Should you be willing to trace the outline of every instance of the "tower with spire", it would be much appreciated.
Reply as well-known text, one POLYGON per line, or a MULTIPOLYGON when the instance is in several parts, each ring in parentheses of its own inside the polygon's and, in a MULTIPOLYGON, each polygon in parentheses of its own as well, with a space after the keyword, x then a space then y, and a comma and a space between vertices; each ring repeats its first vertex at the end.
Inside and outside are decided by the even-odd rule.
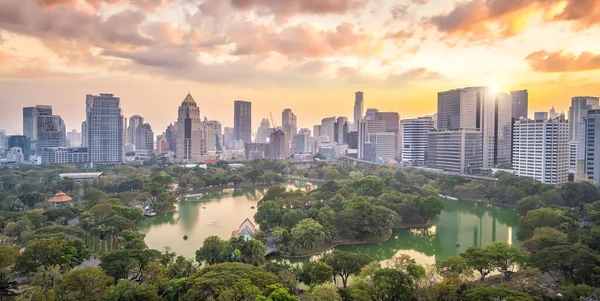
POLYGON ((200 110, 190 93, 189 92, 181 104, 178 111, 177 128, 177 137, 176 158, 178 162, 187 163, 198 163, 202 161, 203 150, 205 149, 205 142, 204 131, 202 127, 202 121, 200 117, 200 110))

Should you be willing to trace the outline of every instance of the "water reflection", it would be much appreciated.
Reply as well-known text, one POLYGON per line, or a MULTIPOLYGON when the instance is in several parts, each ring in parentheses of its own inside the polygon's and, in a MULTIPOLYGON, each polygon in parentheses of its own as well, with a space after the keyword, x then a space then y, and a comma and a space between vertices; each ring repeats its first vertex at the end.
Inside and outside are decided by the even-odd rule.
MULTIPOLYGON (((252 206, 256 207, 258 202, 266 192, 266 188, 255 189, 251 188, 226 188, 210 192, 183 200, 178 203, 176 212, 147 218, 141 228, 146 235, 146 244, 151 248, 159 250, 166 246, 170 246, 174 251, 189 258, 195 258, 195 252, 202 244, 205 238, 216 235, 224 239, 230 239, 232 231, 237 230, 240 224, 247 218, 253 219, 256 208, 252 209, 252 206), (188 235, 188 240, 183 240, 183 235, 188 235)), ((299 189, 308 190, 316 188, 309 182, 295 181, 284 185, 288 189, 299 189)))

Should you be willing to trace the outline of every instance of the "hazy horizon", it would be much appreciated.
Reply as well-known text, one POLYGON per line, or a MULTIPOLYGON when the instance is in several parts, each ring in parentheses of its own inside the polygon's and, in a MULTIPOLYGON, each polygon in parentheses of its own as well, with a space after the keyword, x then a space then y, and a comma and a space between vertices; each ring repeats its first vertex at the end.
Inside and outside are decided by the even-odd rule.
POLYGON ((11 134, 22 133, 22 107, 44 104, 52 105, 55 113, 63 117, 68 130, 79 128, 85 118, 85 94, 113 93, 120 98, 124 116, 142 115, 158 135, 177 118, 177 108, 188 92, 196 99, 202 115, 228 126, 233 126, 233 101, 239 99, 253 102, 253 130, 272 112, 276 125, 280 125, 282 109, 289 108, 297 115, 298 128, 310 128, 328 116, 353 116, 354 91, 365 91, 365 107, 398 112, 402 119, 434 114, 437 107, 437 92, 467 86, 497 86, 504 92, 529 89, 529 113, 548 110, 554 105, 557 111, 567 113, 571 97, 581 95, 600 96, 600 40, 593 38, 600 36, 600 0, 551 2, 547 1, 468 0, 459 2, 443 0, 237 0, 38 0, 34 1, 0 0, 0 128, 11 134))

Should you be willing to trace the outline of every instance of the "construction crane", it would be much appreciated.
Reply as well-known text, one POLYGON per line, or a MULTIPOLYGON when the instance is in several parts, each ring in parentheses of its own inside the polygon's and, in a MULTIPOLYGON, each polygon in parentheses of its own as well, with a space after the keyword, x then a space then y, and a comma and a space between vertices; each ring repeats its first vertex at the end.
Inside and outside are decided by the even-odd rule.
POLYGON ((270 112, 270 117, 273 130, 274 131, 276 131, 277 126, 275 125, 274 120, 272 114, 272 112, 270 112))

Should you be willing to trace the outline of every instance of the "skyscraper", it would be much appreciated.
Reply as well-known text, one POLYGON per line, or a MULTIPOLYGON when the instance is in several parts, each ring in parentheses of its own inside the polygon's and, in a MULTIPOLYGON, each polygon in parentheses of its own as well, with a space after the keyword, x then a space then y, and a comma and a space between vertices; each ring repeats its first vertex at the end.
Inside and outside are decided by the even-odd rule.
POLYGON ((283 159, 289 157, 289 147, 285 139, 285 133, 281 130, 277 129, 271 133, 270 138, 269 147, 270 145, 270 153, 272 158, 279 159, 283 159))
POLYGON ((587 165, 583 163, 586 159, 586 146, 584 143, 585 139, 581 136, 586 135, 586 123, 585 119, 589 110, 598 109, 599 101, 599 97, 582 96, 572 97, 572 103, 569 109, 569 117, 570 161, 570 172, 582 174, 587 165))
POLYGON ((37 135, 36 152, 39 156, 41 150, 45 148, 63 147, 67 147, 66 138, 66 128, 63 120, 60 116, 56 115, 39 115, 37 118, 37 135))
POLYGON ((166 135, 166 133, 164 133, 160 135, 157 135, 156 140, 156 155, 162 155, 168 152, 169 150, 169 144, 166 135))
POLYGON ((127 139, 126 143, 135 145, 137 140, 136 135, 137 127, 144 124, 144 118, 138 115, 134 115, 129 118, 129 125, 127 128, 127 139))
POLYGON ((296 116, 292 111, 291 109, 284 109, 282 113, 282 126, 283 130, 286 135, 285 139, 286 139, 290 147, 291 152, 294 152, 293 145, 293 137, 296 135, 297 131, 297 121, 296 116))
POLYGON ((335 127, 336 117, 326 117, 328 118, 323 118, 321 123, 320 136, 325 136, 327 137, 329 142, 331 142, 335 141, 335 127))
POLYGON ((30 147, 31 143, 30 138, 24 135, 14 135, 8 137, 7 142, 8 146, 6 147, 9 149, 16 148, 20 148, 25 160, 29 160, 30 154, 30 147))
POLYGON ((310 153, 311 151, 311 132, 308 128, 303 128, 294 136, 294 140, 295 152, 298 153, 310 153))
POLYGON ((546 184, 559 185, 566 183, 568 180, 569 158, 568 129, 568 122, 562 118, 529 120, 524 118, 514 121, 513 130, 512 167, 516 175, 520 176, 529 177, 546 184))
POLYGON ((251 106, 251 102, 239 100, 234 101, 234 132, 235 140, 240 140, 246 143, 252 143, 252 131, 251 106))
POLYGON ((588 179, 594 183, 596 187, 600 187, 600 152, 596 150, 600 145, 600 109, 591 109, 586 112, 586 117, 584 117, 584 123, 585 129, 583 132, 585 137, 579 137, 579 139, 584 140, 585 149, 581 149, 581 153, 583 153, 585 157, 585 172, 587 175, 588 179))
POLYGON ((336 123, 335 121, 334 130, 334 141, 338 143, 339 144, 348 144, 348 131, 349 133, 348 124, 348 119, 345 117, 338 117, 336 123))
POLYGON ((265 118, 263 118, 258 129, 256 137, 255 137, 257 141, 254 142, 259 143, 267 143, 270 137, 270 133, 272 132, 271 126, 269 120, 265 118))
POLYGON ((81 147, 82 137, 81 133, 77 132, 77 130, 75 129, 71 130, 73 131, 67 132, 67 135, 68 147, 81 147))
POLYGON ((218 148, 217 146, 220 145, 219 137, 223 135, 222 134, 221 123, 215 120, 212 120, 204 122, 204 126, 206 141, 206 151, 213 154, 217 152, 218 148))
POLYGON ((365 114, 365 119, 368 120, 376 120, 376 115, 379 111, 378 109, 374 108, 368 108, 365 114))
POLYGON ((516 91, 511 91, 510 95, 512 104, 512 117, 510 118, 518 119, 521 117, 528 118, 528 90, 520 90, 516 91))
POLYGON ((402 162, 415 166, 425 165, 427 146, 428 133, 434 129, 434 122, 432 117, 420 117, 415 119, 406 119, 402 120, 402 162))
POLYGON ((483 162, 482 132, 476 129, 446 130, 429 131, 428 136, 427 168, 431 168, 440 169, 449 172, 469 174, 475 174, 479 173, 483 162))
POLYGON ((0 130, 0 150, 2 151, 6 150, 7 147, 7 143, 5 142, 6 138, 6 133, 4 129, 0 130))
POLYGON ((178 118, 177 122, 178 126, 177 141, 177 154, 176 152, 177 161, 185 163, 198 163, 202 161, 202 151, 205 147, 205 142, 204 131, 202 125, 202 121, 200 117, 200 110, 192 96, 188 93, 179 108, 178 113, 178 118))
POLYGON ((353 122, 354 126, 354 130, 357 131, 358 127, 359 121, 363 120, 364 104, 364 95, 362 91, 357 91, 359 92, 355 92, 354 116, 353 122))
POLYGON ((494 93, 487 87, 469 87, 467 88, 457 89, 438 93, 438 129, 446 130, 475 129, 481 131, 483 141, 482 145, 483 149, 483 156, 482 169, 488 169, 497 164, 510 162, 510 141, 512 103, 511 98, 507 93, 494 93))
POLYGON ((177 123, 173 124, 170 124, 167 128, 165 132, 166 137, 168 145, 168 150, 175 154, 176 154, 177 146, 177 138, 178 132, 177 123))
POLYGON ((224 139, 225 147, 228 149, 233 149, 235 138, 235 132, 234 128, 230 127, 224 127, 224 139))
POLYGON ((152 156, 154 152, 154 133, 151 127, 148 123, 144 123, 137 126, 135 132, 135 145, 136 153, 142 153, 148 156, 152 156))
POLYGON ((87 121, 83 121, 81 125, 81 131, 82 129, 81 136, 81 146, 84 147, 88 147, 88 141, 89 143, 88 136, 88 132, 87 121))
POLYGON ((23 108, 23 134, 29 138, 31 142, 37 140, 37 131, 38 127, 37 124, 38 116, 47 116, 52 115, 52 106, 44 105, 38 105, 35 107, 27 107, 23 108))
POLYGON ((112 94, 88 95, 86 97, 86 117, 89 158, 92 163, 103 164, 118 164, 123 162, 124 154, 124 136, 123 117, 120 105, 120 98, 116 97, 112 94))
POLYGON ((386 122, 385 123, 385 132, 390 132, 395 134, 396 138, 396 158, 401 158, 402 156, 401 142, 400 121, 400 115, 396 112, 377 112, 374 119, 386 122))

